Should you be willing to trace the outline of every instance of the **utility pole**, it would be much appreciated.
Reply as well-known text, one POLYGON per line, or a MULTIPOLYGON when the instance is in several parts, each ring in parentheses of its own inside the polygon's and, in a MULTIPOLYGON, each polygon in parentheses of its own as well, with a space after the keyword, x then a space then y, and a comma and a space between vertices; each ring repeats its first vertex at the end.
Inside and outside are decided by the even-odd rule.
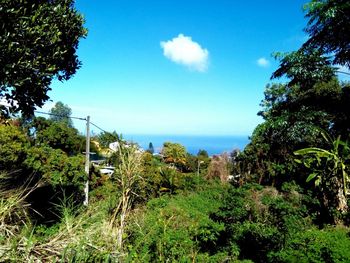
POLYGON ((85 199, 83 204, 86 206, 88 206, 89 200, 89 175, 90 157, 90 116, 87 116, 86 121, 86 148, 85 155, 86 153, 85 168, 85 172, 87 176, 87 180, 86 180, 84 189, 85 199))
POLYGON ((200 173, 200 164, 204 163, 204 161, 200 161, 198 158, 198 162, 197 173, 198 178, 200 176, 199 171, 200 173))

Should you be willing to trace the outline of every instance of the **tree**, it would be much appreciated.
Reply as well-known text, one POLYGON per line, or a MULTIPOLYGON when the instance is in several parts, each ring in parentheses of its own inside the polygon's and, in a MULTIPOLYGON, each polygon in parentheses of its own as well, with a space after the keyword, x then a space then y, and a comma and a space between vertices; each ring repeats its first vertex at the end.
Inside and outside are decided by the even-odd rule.
POLYGON ((350 24, 350 2, 347 0, 313 0, 304 7, 307 11, 306 17, 310 19, 305 30, 309 35, 309 39, 303 44, 302 49, 315 50, 323 54, 333 54, 333 64, 338 64, 350 67, 350 52, 349 48, 350 42, 350 36, 349 32, 350 24))
POLYGON ((43 145, 39 147, 38 146, 29 148, 27 152, 27 157, 23 164, 25 168, 29 171, 33 172, 39 179, 54 186, 75 186, 82 189, 83 185, 86 180, 86 174, 84 170, 84 155, 68 156, 65 152, 60 149, 54 149, 46 145, 43 145))
POLYGON ((202 149, 200 149, 197 154, 197 157, 202 158, 208 158, 209 156, 207 151, 202 149))
POLYGON ((107 132, 103 132, 98 135, 97 138, 96 138, 101 147, 108 148, 110 143, 117 142, 121 141, 122 140, 121 135, 120 137, 116 131, 111 132, 113 133, 107 132))
POLYGON ((323 56, 319 51, 311 50, 304 50, 302 49, 297 51, 289 53, 284 54, 278 52, 274 55, 276 59, 280 60, 280 64, 278 69, 273 73, 271 79, 279 78, 285 75, 290 81, 288 83, 288 87, 292 87, 294 85, 299 85, 303 90, 310 88, 315 84, 322 81, 328 81, 332 79, 335 75, 335 69, 331 67, 331 63, 329 58, 323 56))
POLYGON ((185 147, 182 145, 178 143, 165 142, 163 145, 162 153, 164 157, 165 161, 165 162, 174 164, 175 166, 181 170, 182 170, 186 163, 187 152, 185 147))
POLYGON ((285 84, 274 84, 266 86, 265 97, 261 104, 263 110, 258 113, 265 121, 256 128, 252 136, 251 141, 240 158, 248 169, 248 175, 251 171, 259 177, 259 182, 267 182, 274 181, 277 176, 284 175, 283 181, 288 180, 285 176, 300 181, 304 172, 293 163, 293 152, 301 148, 310 147, 317 145, 322 148, 324 144, 320 138, 322 129, 333 135, 347 136, 350 130, 349 121, 349 111, 350 95, 348 85, 340 82, 336 79, 334 64, 349 65, 349 47, 350 41, 348 31, 350 18, 349 1, 342 0, 338 1, 332 0, 313 0, 305 7, 308 11, 307 16, 310 20, 305 30, 309 35, 309 40, 297 51, 285 54, 276 53, 275 58, 281 60, 278 68, 272 75, 271 79, 287 77, 289 81, 285 84))
POLYGON ((59 149, 63 151, 69 155, 73 155, 81 153, 85 150, 85 140, 84 136, 80 135, 77 129, 70 127, 64 122, 57 122, 41 117, 35 117, 28 123, 27 123, 25 128, 31 137, 35 145, 46 145, 50 147, 55 149, 59 149))
POLYGON ((18 128, 11 125, 6 125, 0 124, 0 173, 4 170, 9 171, 19 169, 19 166, 22 164, 26 157, 27 151, 29 145, 28 140, 24 134, 18 128))
MULTIPOLYGON (((48 137, 45 141, 44 134, 40 134, 40 141, 45 143, 38 143, 32 146, 24 131, 19 128, 12 125, 0 125, 0 173, 4 172, 11 175, 11 187, 15 186, 31 178, 33 184, 42 179, 53 185, 72 185, 81 186, 85 178, 84 165, 84 159, 82 155, 68 157, 67 153, 58 148, 54 149, 50 147, 50 143, 52 144, 53 139, 48 137)), ((69 143, 74 139, 63 138, 69 143)), ((59 138, 61 132, 56 132, 59 138)), ((70 144, 65 147, 72 147, 70 144)))
POLYGON ((275 183, 279 184, 287 180, 293 179, 303 184, 305 180, 301 177, 301 168, 294 163, 294 159, 293 152, 301 148, 310 147, 314 145, 318 145, 322 146, 323 141, 320 138, 321 130, 326 130, 332 133, 338 133, 332 130, 338 126, 337 114, 339 113, 338 105, 342 104, 342 100, 343 94, 341 86, 337 80, 334 79, 329 82, 324 82, 318 83, 310 87, 302 89, 299 85, 294 85, 290 87, 280 84, 267 85, 265 92, 265 98, 260 105, 264 108, 258 114, 263 117, 265 121, 257 126, 252 135, 251 142, 245 149, 242 155, 238 159, 243 167, 249 168, 247 172, 251 172, 257 176, 259 183, 275 183))
POLYGON ((309 34, 309 38, 298 51, 287 54, 276 53, 275 57, 280 60, 280 67, 273 73, 272 78, 277 78, 286 75, 290 80, 290 86, 296 82, 302 85, 310 87, 310 82, 327 81, 334 75, 335 68, 331 69, 330 64, 337 66, 342 65, 350 67, 350 35, 348 31, 350 27, 350 2, 347 0, 313 0, 305 5, 306 13, 306 17, 310 19, 304 31, 309 34))
POLYGON ((154 147, 152 142, 150 142, 148 147, 147 152, 151 153, 152 155, 154 152, 154 147))
POLYGON ((11 105, 12 111, 20 111, 26 116, 32 115, 35 108, 43 105, 49 98, 47 92, 51 90, 50 85, 53 79, 56 78, 61 81, 67 80, 74 74, 81 64, 76 55, 79 39, 86 36, 87 31, 83 26, 84 20, 74 7, 74 0, 57 0, 53 1, 43 0, 38 1, 20 0, 2 0, 0 10, 0 62, 1 66, 0 71, 0 98, 5 98, 11 105))
POLYGON ((52 114, 50 117, 50 119, 57 122, 61 122, 65 123, 68 127, 73 127, 73 124, 71 119, 70 118, 72 112, 71 108, 67 105, 59 101, 59 103, 58 101, 52 109, 51 107, 50 113, 52 114))

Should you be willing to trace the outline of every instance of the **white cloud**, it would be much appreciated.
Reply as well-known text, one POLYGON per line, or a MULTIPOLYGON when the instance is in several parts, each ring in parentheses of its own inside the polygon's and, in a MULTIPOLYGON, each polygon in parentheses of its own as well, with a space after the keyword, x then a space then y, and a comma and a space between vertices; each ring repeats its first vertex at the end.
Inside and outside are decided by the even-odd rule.
POLYGON ((205 72, 208 67, 208 60, 209 54, 208 50, 201 47, 198 43, 193 41, 191 37, 185 36, 183 34, 179 34, 179 35, 171 40, 165 41, 160 42, 161 48, 162 46, 164 56, 176 63, 184 65, 193 70, 201 72, 205 72))
POLYGON ((268 61, 265 57, 262 57, 257 60, 257 65, 261 67, 269 67, 270 65, 269 59, 268 61))

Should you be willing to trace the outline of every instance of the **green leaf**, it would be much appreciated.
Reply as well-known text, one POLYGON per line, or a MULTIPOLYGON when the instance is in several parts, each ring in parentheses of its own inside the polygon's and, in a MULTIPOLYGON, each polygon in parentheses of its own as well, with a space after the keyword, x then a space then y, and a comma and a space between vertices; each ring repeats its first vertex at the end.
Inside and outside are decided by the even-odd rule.
POLYGON ((295 162, 299 164, 302 164, 302 161, 299 159, 294 159, 295 162))
POLYGON ((319 186, 321 182, 321 178, 319 175, 315 181, 315 185, 318 186, 319 186))
POLYGON ((317 176, 318 176, 318 173, 314 173, 316 172, 312 173, 307 177, 306 182, 310 182, 312 180, 317 176))

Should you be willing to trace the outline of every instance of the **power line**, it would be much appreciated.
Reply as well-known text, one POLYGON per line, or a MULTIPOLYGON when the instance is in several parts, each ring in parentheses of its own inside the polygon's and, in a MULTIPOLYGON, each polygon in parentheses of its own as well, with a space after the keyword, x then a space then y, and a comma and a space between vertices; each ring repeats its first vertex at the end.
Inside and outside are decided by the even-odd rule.
POLYGON ((87 179, 84 185, 84 194, 85 196, 83 204, 88 207, 89 201, 89 189, 90 159, 90 153, 91 155, 90 148, 90 125, 92 125, 103 132, 112 135, 112 137, 117 137, 115 138, 119 141, 118 137, 111 133, 106 131, 100 127, 90 121, 90 115, 85 118, 68 116, 61 115, 47 112, 35 111, 34 112, 47 115, 60 117, 63 118, 67 118, 81 120, 86 121, 86 140, 85 161, 85 172, 87 176, 87 179))
POLYGON ((119 136, 105 130, 101 128, 95 124, 91 122, 90 123, 90 124, 103 132, 110 135, 118 141, 120 140, 119 136))
MULTIPOLYGON (((75 119, 80 120, 87 121, 87 118, 76 117, 61 115, 47 112, 35 111, 33 111, 40 114, 44 114, 47 115, 60 117, 65 118, 75 119)), ((109 134, 116 138, 118 140, 119 140, 118 136, 115 136, 114 134, 103 129, 97 125, 93 123, 90 121, 89 123, 93 126, 105 133, 109 134)))
POLYGON ((56 114, 52 113, 37 111, 33 111, 40 114, 44 114, 54 116, 65 118, 69 118, 74 119, 82 120, 86 121, 87 120, 86 118, 76 117, 69 116, 56 114))
POLYGON ((350 75, 350 73, 348 72, 336 70, 338 71, 335 72, 343 74, 350 75))
POLYGON ((106 133, 111 133, 101 128, 95 124, 91 122, 90 123, 91 125, 106 133))

